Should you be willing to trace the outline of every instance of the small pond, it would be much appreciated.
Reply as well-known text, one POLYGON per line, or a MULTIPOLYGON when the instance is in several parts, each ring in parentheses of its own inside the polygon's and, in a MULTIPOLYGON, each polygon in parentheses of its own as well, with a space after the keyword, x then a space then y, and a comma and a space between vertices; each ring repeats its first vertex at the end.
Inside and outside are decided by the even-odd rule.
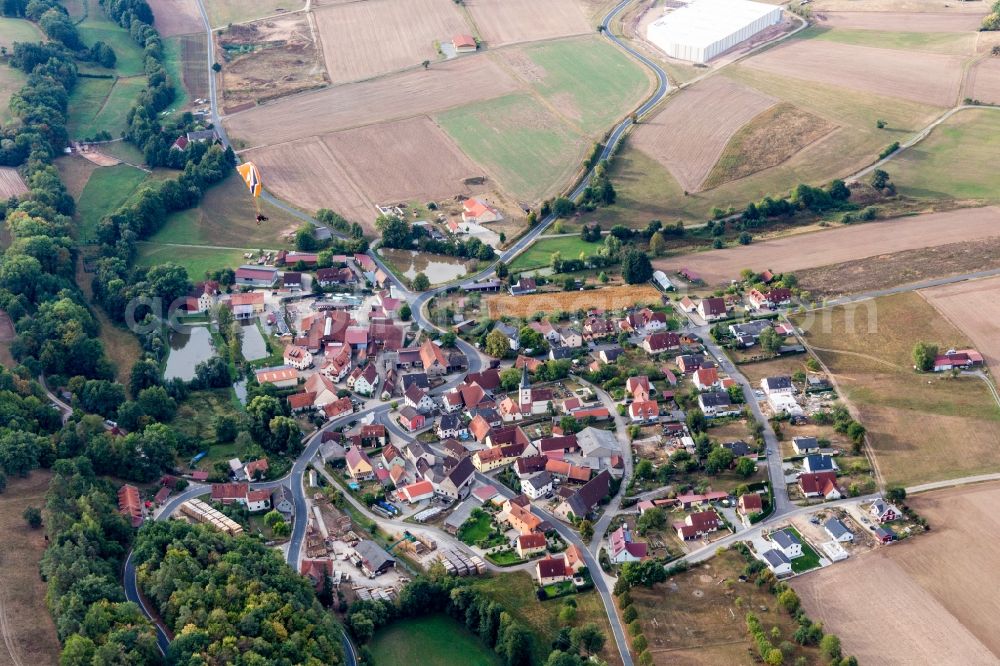
POLYGON ((432 284, 437 284, 460 278, 466 274, 466 259, 452 257, 413 250, 387 249, 380 249, 379 253, 402 274, 409 279, 413 279, 418 273, 424 273, 432 284))
POLYGON ((184 327, 183 331, 172 331, 169 338, 170 348, 163 377, 167 380, 177 378, 187 381, 194 379, 195 375, 195 368, 198 364, 215 356, 215 352, 210 331, 204 326, 184 327))

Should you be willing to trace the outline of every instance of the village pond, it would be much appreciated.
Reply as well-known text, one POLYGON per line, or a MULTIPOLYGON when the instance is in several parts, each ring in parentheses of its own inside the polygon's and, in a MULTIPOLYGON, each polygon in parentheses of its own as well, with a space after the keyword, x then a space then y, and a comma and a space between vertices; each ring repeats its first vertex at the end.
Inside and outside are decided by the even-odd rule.
POLYGON ((409 279, 413 279, 418 273, 424 273, 428 278, 431 284, 437 284, 463 277, 467 272, 466 260, 449 256, 411 250, 389 249, 380 249, 379 253, 402 275, 409 279))
POLYGON ((193 326, 171 331, 169 339, 170 348, 163 377, 167 380, 177 378, 187 381, 194 379, 195 375, 195 369, 198 364, 215 356, 215 352, 210 331, 205 326, 193 326))

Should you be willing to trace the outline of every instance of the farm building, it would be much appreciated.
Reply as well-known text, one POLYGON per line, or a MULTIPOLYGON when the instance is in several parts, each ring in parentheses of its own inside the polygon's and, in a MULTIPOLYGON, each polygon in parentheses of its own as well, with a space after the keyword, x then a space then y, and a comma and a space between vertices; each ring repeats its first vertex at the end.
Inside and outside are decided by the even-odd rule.
POLYGON ((647 39, 671 57, 698 63, 704 63, 771 26, 781 22, 783 10, 778 6, 744 0, 694 0, 688 4, 666 14, 649 25, 647 29, 647 39))

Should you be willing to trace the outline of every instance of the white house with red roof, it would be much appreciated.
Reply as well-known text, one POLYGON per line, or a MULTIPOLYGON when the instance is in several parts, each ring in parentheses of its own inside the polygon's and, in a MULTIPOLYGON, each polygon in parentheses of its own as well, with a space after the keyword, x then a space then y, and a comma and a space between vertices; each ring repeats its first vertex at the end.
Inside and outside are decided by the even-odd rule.
POLYGON ((284 349, 283 357, 284 363, 299 370, 303 370, 309 367, 313 364, 313 356, 309 351, 301 347, 294 345, 290 345, 284 349))
POLYGON ((462 221, 468 223, 481 224, 500 221, 504 218, 499 211, 478 198, 465 199, 463 203, 462 221))
POLYGON ((452 45, 457 53, 469 53, 477 51, 477 44, 475 38, 470 34, 455 34, 452 39, 452 45))
POLYGON ((306 381, 304 387, 304 391, 314 393, 315 397, 313 403, 315 407, 321 408, 337 400, 337 390, 332 381, 326 377, 319 373, 313 373, 306 381))
POLYGON ((636 400, 629 404, 628 410, 630 418, 633 423, 645 423, 657 421, 659 417, 659 410, 658 403, 652 400, 642 401, 636 400))
POLYGON ((787 288, 774 288, 763 292, 757 289, 751 289, 748 294, 747 299, 748 303, 753 307, 757 309, 775 309, 782 306, 790 305, 792 294, 791 290, 787 288))
POLYGON ((950 371, 956 369, 967 369, 971 367, 982 366, 984 362, 983 356, 978 352, 972 349, 956 350, 952 349, 935 357, 933 367, 934 372, 950 371))
POLYGON ((634 541, 630 532, 626 525, 623 524, 609 536, 609 553, 611 561, 615 563, 634 562, 641 561, 647 557, 647 544, 634 541))

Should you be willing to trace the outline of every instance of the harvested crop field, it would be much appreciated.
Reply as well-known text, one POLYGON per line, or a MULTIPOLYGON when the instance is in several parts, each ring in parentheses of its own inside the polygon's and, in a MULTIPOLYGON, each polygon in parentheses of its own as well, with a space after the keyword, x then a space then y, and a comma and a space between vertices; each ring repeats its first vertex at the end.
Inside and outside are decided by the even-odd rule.
POLYGON ((938 345, 940 349, 963 348, 971 344, 966 336, 917 293, 907 292, 794 316, 795 323, 805 331, 805 341, 826 365, 836 379, 844 399, 856 409, 857 416, 864 426, 879 469, 888 483, 907 486, 1000 470, 1000 409, 985 383, 974 377, 953 377, 948 373, 917 374, 912 368, 912 349, 920 341, 938 345))
POLYGON ((981 19, 979 15, 968 13, 940 12, 922 12, 918 13, 883 11, 820 11, 814 13, 813 17, 818 26, 829 28, 854 29, 880 31, 933 33, 973 32, 978 31, 981 19))
POLYGON ((326 65, 331 81, 337 83, 362 80, 406 68, 419 66, 423 60, 435 61, 440 57, 436 43, 448 41, 456 34, 469 32, 469 28, 457 5, 451 0, 370 0, 321 8, 314 12, 320 33, 326 65))
POLYGON ((576 0, 546 0, 542 3, 535 0, 465 0, 465 5, 475 24, 482 40, 492 47, 518 42, 533 41, 592 32, 594 28, 588 22, 576 0))
POLYGON ((489 57, 467 57, 451 61, 397 76, 342 86, 281 100, 226 117, 225 125, 231 134, 245 141, 248 146, 271 145, 368 124, 432 113, 464 104, 501 96, 517 89, 519 84, 489 57), (308 122, 288 122, 299 118, 308 118, 308 122), (483 86, 482 81, 490 81, 490 86, 483 86))
POLYGON ((811 114, 788 103, 781 103, 764 111, 737 131, 730 140, 711 172, 702 184, 702 189, 709 189, 778 165, 833 131, 837 127, 834 123, 818 116, 811 114))
POLYGON ((375 203, 366 198, 352 182, 327 145, 319 138, 309 138, 249 151, 243 154, 254 161, 266 176, 266 188, 279 197, 307 209, 331 208, 346 218, 367 225, 369 229, 376 214, 375 203), (322 172, 316 168, 322 164, 322 172))
POLYGON ((305 3, 300 0, 208 0, 204 2, 210 23, 213 28, 223 27, 235 23, 239 23, 287 12, 301 10, 305 3))
POLYGON ((504 316, 527 318, 538 312, 573 312, 580 309, 587 310, 594 308, 613 310, 640 304, 657 304, 661 302, 661 294, 652 285, 629 285, 581 291, 540 293, 526 296, 494 295, 486 297, 489 315, 492 319, 504 316))
POLYGON ((206 65, 206 38, 204 34, 198 33, 178 37, 181 62, 181 75, 183 86, 187 91, 190 99, 207 98, 209 94, 209 88, 208 73, 206 65))
POLYGON ((0 530, 4 536, 0 544, 0 558, 4 565, 0 570, 0 630, 4 638, 0 646, 0 665, 21 666, 28 664, 54 664, 59 662, 60 647, 53 622, 45 604, 46 586, 39 576, 39 562, 46 546, 43 530, 32 530, 24 521, 22 514, 28 506, 45 507, 45 491, 52 474, 43 470, 34 470, 27 479, 12 477, 6 490, 0 497, 0 530))
POLYGON ((198 32, 204 32, 205 28, 202 17, 197 4, 197 0, 149 0, 150 7, 153 11, 155 26, 161 36, 165 38, 180 35, 190 34, 198 32))
POLYGON ((865 0, 864 4, 855 0, 817 0, 812 8, 813 13, 824 13, 829 11, 844 12, 853 12, 862 9, 868 12, 928 13, 943 14, 969 14, 981 16, 988 12, 989 3, 979 0, 964 2, 943 4, 938 0, 865 0))
POLYGON ((654 266, 669 273, 685 268, 693 270, 709 285, 726 284, 745 268, 760 270, 769 269, 780 272, 819 267, 878 255, 946 244, 960 234, 967 243, 1000 235, 1000 207, 987 207, 927 214, 791 236, 740 247, 665 258, 654 261, 654 266))
POLYGON ((918 292, 932 305, 957 327, 967 335, 973 344, 983 355, 988 365, 995 371, 1000 368, 1000 278, 990 278, 932 288, 918 292))
POLYGON ((841 638, 845 653, 855 654, 861 664, 909 663, 946 663, 979 664, 996 663, 1000 655, 1000 640, 994 623, 1000 608, 994 585, 983 584, 1000 566, 1000 551, 995 540, 1000 528, 994 507, 1000 498, 1000 488, 994 483, 931 492, 908 498, 907 503, 933 526, 931 532, 795 579, 793 584, 808 614, 841 638), (892 651, 887 653, 884 618, 893 617, 892 651))
POLYGON ((325 85, 328 81, 320 48, 315 41, 310 15, 298 13, 250 23, 229 26, 216 40, 223 59, 222 78, 222 89, 225 108, 238 107, 248 103, 260 103, 325 85))
POLYGON ((800 288, 811 293, 812 300, 820 300, 912 283, 930 279, 963 274, 990 269, 1000 268, 1000 235, 991 238, 981 239, 974 243, 958 242, 945 245, 874 256, 796 272, 800 288))
POLYGON ((980 61, 971 68, 966 79, 966 89, 965 96, 978 100, 984 103, 995 104, 1000 103, 1000 60, 993 58, 980 61))
POLYGON ((746 67, 821 83, 948 108, 956 103, 962 76, 962 61, 961 57, 892 50, 842 44, 828 41, 792 39, 745 61, 746 67))
POLYGON ((716 163, 733 135, 745 124, 774 104, 776 100, 739 83, 717 76, 713 76, 682 91, 653 117, 642 122, 630 139, 630 144, 643 151, 666 167, 685 190, 697 191, 716 163))
POLYGON ((16 169, 11 167, 0 167, 0 199, 6 199, 13 196, 17 196, 25 193, 29 190, 16 169))

